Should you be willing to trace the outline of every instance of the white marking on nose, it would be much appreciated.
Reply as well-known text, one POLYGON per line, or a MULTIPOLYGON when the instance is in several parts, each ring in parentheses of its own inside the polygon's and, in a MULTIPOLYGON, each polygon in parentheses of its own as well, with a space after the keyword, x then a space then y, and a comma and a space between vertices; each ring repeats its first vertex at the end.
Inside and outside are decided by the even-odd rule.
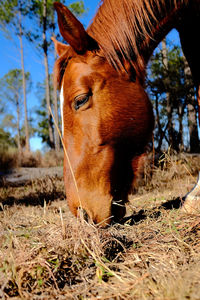
POLYGON ((64 135, 64 126, 63 113, 64 99, 63 89, 63 85, 61 86, 60 97, 60 105, 61 115, 62 129, 62 135, 64 135))

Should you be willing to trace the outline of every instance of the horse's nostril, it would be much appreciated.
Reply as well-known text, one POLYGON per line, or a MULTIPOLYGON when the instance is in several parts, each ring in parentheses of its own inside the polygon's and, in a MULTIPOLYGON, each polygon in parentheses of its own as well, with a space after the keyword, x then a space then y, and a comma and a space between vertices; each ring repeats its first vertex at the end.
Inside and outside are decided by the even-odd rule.
POLYGON ((78 207, 77 210, 79 217, 83 219, 87 222, 89 222, 89 216, 85 209, 84 209, 80 207, 78 207))

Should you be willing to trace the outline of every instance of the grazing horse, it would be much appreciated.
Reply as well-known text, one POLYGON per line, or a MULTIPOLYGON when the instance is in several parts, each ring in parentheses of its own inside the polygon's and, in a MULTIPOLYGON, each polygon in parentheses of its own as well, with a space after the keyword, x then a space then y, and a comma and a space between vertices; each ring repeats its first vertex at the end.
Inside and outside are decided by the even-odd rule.
POLYGON ((63 142, 70 160, 70 166, 65 154, 64 167, 64 178, 67 197, 69 207, 73 214, 77 216, 81 207, 94 222, 105 226, 113 220, 118 221, 125 215, 125 204, 128 199, 128 194, 134 184, 142 166, 146 146, 151 138, 154 125, 154 120, 152 106, 145 91, 144 84, 146 66, 153 51, 159 43, 172 28, 176 28, 179 32, 183 50, 190 66, 198 93, 198 104, 200 100, 200 65, 198 41, 200 14, 200 0, 103 0, 89 28, 85 30, 82 25, 68 9, 60 3, 56 2, 54 6, 57 12, 60 32, 64 39, 69 45, 61 43, 54 39, 55 48, 59 57, 55 64, 55 80, 60 93, 63 142))

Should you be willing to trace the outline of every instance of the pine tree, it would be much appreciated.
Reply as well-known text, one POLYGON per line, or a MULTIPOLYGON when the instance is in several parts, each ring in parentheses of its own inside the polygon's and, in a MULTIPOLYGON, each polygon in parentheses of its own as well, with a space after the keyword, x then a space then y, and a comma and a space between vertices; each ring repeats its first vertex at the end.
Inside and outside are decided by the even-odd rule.
POLYGON ((26 149, 29 153, 30 150, 29 135, 28 112, 27 111, 26 84, 26 81, 24 61, 23 34, 24 36, 23 17, 26 16, 29 12, 29 7, 30 1, 20 0, 2 0, 0 3, 0 26, 1 30, 10 34, 14 33, 19 38, 20 46, 21 65, 22 75, 23 91, 24 107, 25 119, 24 117, 25 133, 26 145, 26 149))
POLYGON ((155 53, 151 61, 148 81, 149 93, 154 103, 156 115, 156 122, 155 137, 157 149, 159 152, 165 143, 177 152, 184 150, 185 146, 190 149, 191 152, 198 152, 199 142, 197 128, 197 116, 195 111, 196 107, 194 104, 196 101, 194 94, 194 86, 191 79, 191 73, 189 79, 186 73, 185 59, 181 52, 180 46, 167 46, 164 41, 162 44, 162 50, 155 53), (184 118, 188 117, 188 121, 190 137, 190 148, 188 145, 184 145, 183 126, 184 118), (187 106, 189 102, 190 106, 187 106))
MULTIPOLYGON (((1 91, 0 97, 5 107, 8 107, 8 104, 10 104, 12 108, 12 109, 11 113, 8 108, 8 113, 4 115, 4 119, 2 120, 2 124, 4 124, 4 128, 9 128, 16 129, 17 135, 17 144, 18 150, 20 153, 22 149, 21 145, 21 141, 22 133, 21 135, 22 121, 22 108, 21 110, 22 103, 21 98, 22 100, 23 88, 23 77, 22 70, 18 69, 14 69, 12 70, 11 70, 0 79, 1 91)), ((26 72, 28 73, 25 73, 26 82, 30 85, 31 85, 30 73, 26 72)))

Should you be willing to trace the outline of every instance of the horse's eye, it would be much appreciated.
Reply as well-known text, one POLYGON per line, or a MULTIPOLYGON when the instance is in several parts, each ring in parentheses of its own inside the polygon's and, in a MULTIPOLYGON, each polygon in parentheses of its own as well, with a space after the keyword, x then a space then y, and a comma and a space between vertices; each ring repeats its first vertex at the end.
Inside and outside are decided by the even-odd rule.
POLYGON ((74 107, 76 111, 81 107, 87 102, 88 102, 89 98, 89 94, 81 94, 83 95, 79 95, 74 98, 74 107))

